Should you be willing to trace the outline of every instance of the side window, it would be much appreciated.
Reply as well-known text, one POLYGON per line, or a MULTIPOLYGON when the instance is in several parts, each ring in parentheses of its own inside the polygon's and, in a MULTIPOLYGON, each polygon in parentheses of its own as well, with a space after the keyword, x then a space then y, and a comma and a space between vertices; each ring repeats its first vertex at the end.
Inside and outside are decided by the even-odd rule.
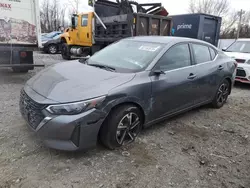
POLYGON ((197 65, 198 64, 206 62, 211 61, 211 58, 209 48, 207 46, 195 44, 192 44, 193 48, 196 61, 197 65))
POLYGON ((78 25, 78 16, 75 16, 75 22, 77 28, 78 25))
POLYGON ((88 15, 83 15, 82 18, 82 24, 80 24, 84 27, 88 25, 88 15))
POLYGON ((191 64, 190 52, 188 44, 180 44, 170 48, 161 58, 158 62, 156 66, 156 69, 161 69, 159 70, 166 71, 176 69, 188 66, 192 65, 191 64))
POLYGON ((214 60, 214 58, 215 58, 217 54, 215 50, 211 48, 209 48, 212 60, 214 60))

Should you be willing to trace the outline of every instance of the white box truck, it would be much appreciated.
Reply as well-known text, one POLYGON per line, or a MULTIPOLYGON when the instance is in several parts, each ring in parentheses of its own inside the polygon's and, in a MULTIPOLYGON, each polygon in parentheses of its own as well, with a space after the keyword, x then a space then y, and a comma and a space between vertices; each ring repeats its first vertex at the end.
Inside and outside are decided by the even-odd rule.
POLYGON ((14 72, 27 72, 30 70, 34 69, 35 66, 44 66, 42 65, 34 65, 33 56, 33 51, 37 49, 41 44, 41 40, 40 38, 41 34, 40 21, 39 8, 39 4, 38 0, 0 0, 0 67, 8 67, 12 68, 14 72))

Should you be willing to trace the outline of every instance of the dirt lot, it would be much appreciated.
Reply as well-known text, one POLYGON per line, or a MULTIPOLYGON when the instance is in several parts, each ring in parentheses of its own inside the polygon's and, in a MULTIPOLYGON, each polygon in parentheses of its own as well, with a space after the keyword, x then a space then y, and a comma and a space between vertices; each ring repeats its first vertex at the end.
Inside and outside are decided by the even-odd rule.
MULTIPOLYGON (((39 187, 44 188, 52 187, 61 188, 86 188, 90 187, 97 188, 118 188, 137 187, 160 188, 164 187, 197 188, 250 188, 250 86, 239 84, 234 88, 227 104, 221 110, 216 110, 209 107, 203 107, 192 111, 156 125, 144 131, 136 142, 128 148, 121 150, 110 151, 100 146, 88 152, 69 153, 52 150, 45 147, 27 127, 18 110, 19 92, 25 82, 41 68, 26 74, 15 74, 8 70, 0 70, 0 187, 7 188, 12 187, 35 188, 39 187)), ((59 55, 53 56, 36 54, 36 63, 43 62, 48 65, 62 61, 59 55)))

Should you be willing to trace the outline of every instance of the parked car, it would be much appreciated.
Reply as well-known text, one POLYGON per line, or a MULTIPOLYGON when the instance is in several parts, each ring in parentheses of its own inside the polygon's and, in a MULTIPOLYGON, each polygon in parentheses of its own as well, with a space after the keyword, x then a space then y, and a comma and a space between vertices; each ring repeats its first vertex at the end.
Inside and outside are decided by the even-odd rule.
POLYGON ((60 31, 55 31, 51 32, 47 34, 41 36, 42 45, 46 43, 47 41, 51 40, 55 37, 62 34, 62 32, 60 31))
POLYGON ((223 49, 227 55, 233 58, 237 61, 238 65, 236 77, 236 81, 244 83, 250 83, 250 39, 239 39, 226 49, 223 49))
POLYGON ((86 149, 95 145, 99 139, 106 147, 113 149, 133 142, 142 129, 164 119, 203 105, 211 103, 216 108, 222 107, 230 94, 236 72, 236 62, 213 46, 208 43, 199 40, 177 37, 165 37, 149 36, 124 39, 111 45, 96 53, 88 59, 84 59, 57 64, 42 71, 28 81, 21 92, 20 105, 20 110, 29 127, 43 139, 45 144, 49 147, 61 150, 75 150, 86 149))
POLYGON ((59 52, 60 50, 61 52, 61 40, 60 36, 62 35, 58 35, 54 37, 52 38, 54 39, 47 41, 47 42, 43 44, 43 51, 46 53, 55 54, 59 52))
POLYGON ((222 50, 222 49, 226 49, 233 44, 236 40, 237 39, 220 39, 218 44, 218 48, 222 50))
POLYGON ((44 36, 48 34, 49 33, 41 33, 41 36, 44 36))

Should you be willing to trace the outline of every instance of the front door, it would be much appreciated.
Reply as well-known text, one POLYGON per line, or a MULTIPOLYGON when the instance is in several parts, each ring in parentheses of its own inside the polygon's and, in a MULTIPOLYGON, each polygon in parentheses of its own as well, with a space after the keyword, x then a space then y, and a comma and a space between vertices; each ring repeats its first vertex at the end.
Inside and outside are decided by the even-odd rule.
POLYGON ((193 94, 194 90, 193 82, 196 80, 196 76, 193 72, 193 68, 189 44, 177 44, 169 49, 162 57, 156 65, 154 70, 160 70, 164 72, 164 74, 151 76, 152 84, 152 97, 153 101, 152 110, 152 119, 156 119, 161 117, 167 115, 186 109, 192 106, 195 99, 193 94))
POLYGON ((92 46, 92 26, 91 28, 92 24, 92 14, 83 14, 82 16, 81 14, 80 22, 80 26, 78 31, 77 38, 79 39, 81 47, 82 46, 92 46))

